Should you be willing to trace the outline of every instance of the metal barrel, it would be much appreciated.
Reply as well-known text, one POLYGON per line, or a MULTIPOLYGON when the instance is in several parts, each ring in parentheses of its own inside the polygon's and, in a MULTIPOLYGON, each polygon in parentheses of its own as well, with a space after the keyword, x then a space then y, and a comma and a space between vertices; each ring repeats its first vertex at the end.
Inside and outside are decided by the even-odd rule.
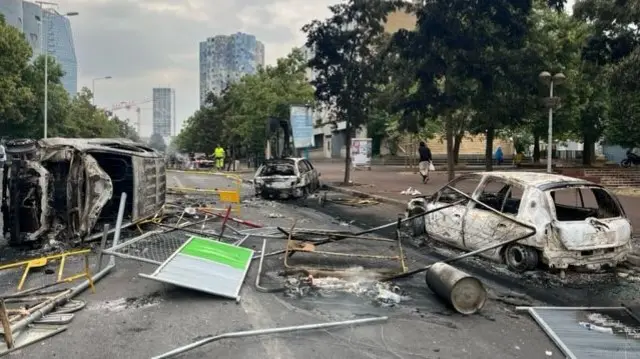
POLYGON ((426 273, 426 284, 434 293, 443 299, 454 308, 457 312, 467 315, 473 314, 483 308, 487 298, 487 293, 481 281, 474 277, 445 263, 434 263, 426 273))

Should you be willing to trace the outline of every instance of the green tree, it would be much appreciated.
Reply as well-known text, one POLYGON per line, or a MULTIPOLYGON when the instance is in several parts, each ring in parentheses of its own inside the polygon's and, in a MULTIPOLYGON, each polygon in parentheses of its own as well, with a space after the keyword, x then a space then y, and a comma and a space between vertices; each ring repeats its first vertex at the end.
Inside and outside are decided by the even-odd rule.
MULTIPOLYGON (((24 104, 22 111, 25 116, 25 120, 21 123, 17 124, 12 128, 14 137, 20 137, 39 138, 43 136, 44 132, 44 56, 38 56, 29 67, 24 76, 24 80, 30 87, 32 92, 35 96, 32 102, 24 104)), ((48 61, 47 77, 48 85, 48 98, 47 131, 49 137, 64 136, 66 128, 70 105, 69 95, 63 86, 61 82, 64 72, 60 66, 53 57, 47 57, 48 61)))
POLYGON ((384 43, 384 23, 388 14, 401 6, 402 1, 366 0, 350 0, 345 3, 328 7, 333 15, 323 21, 315 20, 303 27, 303 31, 307 34, 306 46, 313 50, 313 56, 308 63, 317 75, 312 83, 315 87, 315 95, 318 100, 334 110, 337 120, 346 122, 346 153, 344 183, 350 183, 350 153, 351 139, 355 130, 366 124, 373 96, 377 91, 381 66, 377 52, 384 43))
POLYGON ((117 126, 117 137, 121 138, 125 138, 129 139, 133 141, 140 142, 140 138, 138 133, 136 129, 131 125, 129 119, 122 120, 116 116, 114 116, 109 120, 117 126))
POLYGON ((301 50, 295 48, 287 57, 279 59, 276 65, 260 69, 256 74, 244 76, 240 81, 231 85, 218 97, 210 93, 206 100, 206 104, 189 118, 176 140, 176 147, 184 151, 210 153, 218 144, 231 149, 230 157, 241 151, 254 154, 262 152, 266 143, 266 132, 268 118, 289 119, 289 106, 293 104, 305 104, 313 102, 313 87, 305 80, 306 62, 301 50))
MULTIPOLYGON (((594 81, 592 91, 597 101, 593 101, 594 111, 589 111, 591 121, 596 122, 599 134, 604 133, 606 142, 633 148, 640 143, 640 131, 633 124, 639 118, 640 98, 639 88, 635 83, 635 76, 640 73, 640 65, 637 61, 640 57, 640 7, 638 1, 621 1, 581 0, 576 2, 574 9, 574 17, 592 23, 593 31, 583 52, 583 57, 588 66, 588 73, 594 81)), ((585 128, 590 130, 589 122, 585 128)))
POLYGON ((4 18, 0 16, 0 123, 2 134, 12 136, 14 126, 21 126, 26 119, 24 113, 24 105, 28 107, 36 100, 32 90, 24 80, 29 71, 29 61, 32 54, 30 46, 19 31, 5 22, 4 18))
POLYGON ((512 99, 512 86, 510 69, 513 65, 513 53, 523 47, 529 24, 528 18, 532 7, 531 0, 506 0, 471 2, 460 0, 426 2, 418 11, 418 25, 416 31, 400 31, 394 38, 402 49, 401 55, 416 64, 414 72, 419 81, 420 88, 413 96, 413 106, 424 112, 430 113, 430 118, 443 118, 445 125, 445 136, 447 144, 448 174, 451 179, 455 176, 454 169, 455 160, 454 151, 455 123, 454 116, 467 109, 473 109, 476 126, 487 130, 487 168, 491 166, 490 142, 495 129, 505 125, 514 116, 504 117, 507 112, 503 106, 512 99))
POLYGON ((89 138, 101 137, 106 138, 112 138, 119 137, 118 126, 116 122, 110 121, 105 111, 97 109, 91 102, 92 94, 88 88, 83 87, 77 95, 71 101, 67 118, 64 126, 64 130, 60 135, 66 137, 89 138))

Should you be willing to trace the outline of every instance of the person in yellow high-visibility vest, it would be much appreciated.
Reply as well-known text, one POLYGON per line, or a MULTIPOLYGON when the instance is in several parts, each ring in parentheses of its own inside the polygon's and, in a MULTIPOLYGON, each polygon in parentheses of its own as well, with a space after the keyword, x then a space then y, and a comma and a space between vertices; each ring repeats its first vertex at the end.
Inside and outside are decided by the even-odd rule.
POLYGON ((214 150, 215 166, 217 170, 222 170, 224 165, 225 151, 219 144, 214 150))

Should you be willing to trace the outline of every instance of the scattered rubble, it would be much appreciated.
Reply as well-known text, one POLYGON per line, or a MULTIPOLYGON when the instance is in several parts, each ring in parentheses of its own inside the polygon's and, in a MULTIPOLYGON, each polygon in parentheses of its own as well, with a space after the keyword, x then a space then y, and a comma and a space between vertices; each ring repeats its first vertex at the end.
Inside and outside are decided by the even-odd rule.
POLYGON ((340 295, 346 294, 361 298, 365 298, 376 305, 387 307, 392 307, 411 299, 399 287, 388 282, 373 281, 369 279, 353 279, 349 280, 332 277, 314 278, 312 276, 302 277, 296 277, 292 276, 287 278, 285 286, 285 295, 297 299, 308 297, 329 297, 334 298, 340 295))

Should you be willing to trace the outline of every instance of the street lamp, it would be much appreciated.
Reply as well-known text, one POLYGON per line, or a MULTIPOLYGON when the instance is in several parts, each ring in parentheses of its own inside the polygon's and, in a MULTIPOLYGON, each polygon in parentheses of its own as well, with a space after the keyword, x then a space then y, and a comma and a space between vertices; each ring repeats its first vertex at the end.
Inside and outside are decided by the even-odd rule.
MULTIPOLYGON (((45 10, 44 7, 45 5, 50 6, 57 6, 57 3, 42 1, 37 1, 40 7, 40 11, 41 19, 40 33, 41 49, 43 51, 44 57, 45 66, 44 71, 44 108, 43 112, 44 122, 44 138, 47 139, 48 117, 48 35, 46 43, 44 40, 44 36, 43 36, 45 24, 45 12, 50 10, 45 10)), ((58 15, 68 17, 80 15, 78 12, 69 12, 61 14, 54 9, 50 9, 58 15)))
POLYGON ((567 79, 563 73, 557 73, 552 76, 550 72, 544 71, 539 74, 539 79, 545 84, 549 86, 549 96, 548 100, 546 104, 548 108, 548 129, 547 152, 547 172, 552 174, 552 149, 553 133, 552 129, 553 121, 553 108, 557 102, 554 96, 554 85, 560 85, 567 79))
POLYGON ((105 80, 112 79, 112 76, 104 76, 106 77, 94 78, 92 81, 92 104, 95 104, 95 82, 99 80, 105 80))

